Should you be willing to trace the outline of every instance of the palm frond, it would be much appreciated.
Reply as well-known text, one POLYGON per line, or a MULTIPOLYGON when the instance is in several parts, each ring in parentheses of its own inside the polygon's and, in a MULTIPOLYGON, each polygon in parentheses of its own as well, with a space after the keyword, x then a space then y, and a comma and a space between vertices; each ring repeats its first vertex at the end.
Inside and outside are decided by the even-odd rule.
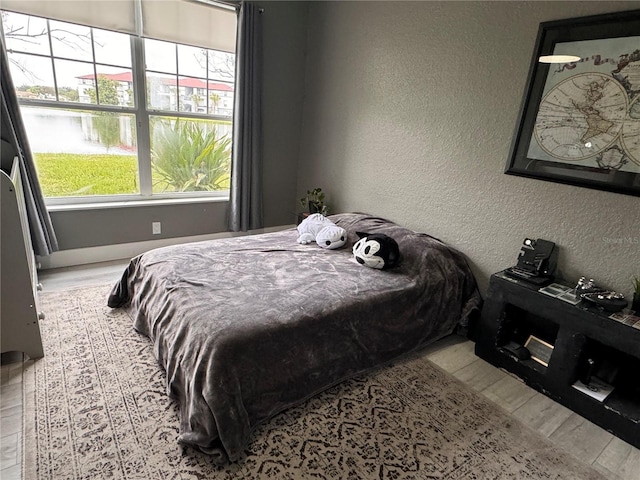
POLYGON ((180 191, 208 191, 229 189, 231 154, 231 139, 226 135, 219 137, 215 125, 202 122, 177 120, 173 125, 167 122, 156 123, 154 130, 154 137, 151 151, 152 165, 156 178, 155 185, 167 190, 180 191))

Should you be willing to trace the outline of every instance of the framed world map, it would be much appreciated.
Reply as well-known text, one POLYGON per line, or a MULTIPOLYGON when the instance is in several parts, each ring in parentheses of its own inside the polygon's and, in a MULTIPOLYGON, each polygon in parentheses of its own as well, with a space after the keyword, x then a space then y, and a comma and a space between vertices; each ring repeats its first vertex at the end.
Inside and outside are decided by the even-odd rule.
POLYGON ((640 196, 640 10, 541 23, 510 155, 505 173, 640 196))

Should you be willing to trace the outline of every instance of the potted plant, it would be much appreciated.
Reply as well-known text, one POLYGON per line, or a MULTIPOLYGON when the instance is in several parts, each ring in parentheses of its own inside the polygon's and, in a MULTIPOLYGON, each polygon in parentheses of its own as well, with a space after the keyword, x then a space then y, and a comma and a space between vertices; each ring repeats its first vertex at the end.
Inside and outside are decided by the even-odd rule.
POLYGON ((640 277, 634 277, 633 282, 634 290, 633 297, 632 308, 636 313, 640 312, 640 277))
POLYGON ((324 203, 325 195, 321 188, 315 188, 311 190, 307 190, 306 195, 300 199, 300 203, 302 207, 308 208, 309 214, 318 213, 326 216, 328 212, 328 207, 324 203))

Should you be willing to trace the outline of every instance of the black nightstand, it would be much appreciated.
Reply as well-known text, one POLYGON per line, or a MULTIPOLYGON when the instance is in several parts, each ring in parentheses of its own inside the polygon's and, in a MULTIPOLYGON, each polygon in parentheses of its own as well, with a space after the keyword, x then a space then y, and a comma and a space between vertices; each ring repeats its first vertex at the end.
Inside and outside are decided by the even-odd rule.
POLYGON ((640 330, 610 318, 609 314, 587 305, 585 301, 574 305, 539 292, 538 287, 513 279, 501 273, 492 275, 480 322, 477 329, 476 354, 490 363, 515 374, 528 385, 595 423, 636 447, 640 448, 640 339, 640 330), (591 375, 607 378, 614 389, 602 402, 574 388, 574 383, 591 375), (524 346, 532 336, 553 347, 547 362, 542 363, 531 358, 519 358, 513 352, 515 346, 524 346))

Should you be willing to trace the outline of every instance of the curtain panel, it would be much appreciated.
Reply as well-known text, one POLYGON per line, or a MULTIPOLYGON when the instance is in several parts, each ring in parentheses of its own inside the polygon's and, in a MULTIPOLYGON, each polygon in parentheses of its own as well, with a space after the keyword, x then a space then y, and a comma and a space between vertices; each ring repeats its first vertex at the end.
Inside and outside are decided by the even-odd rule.
POLYGON ((0 76, 2 95, 2 120, 5 125, 4 130, 10 132, 13 138, 3 139, 13 144, 20 159, 20 166, 27 213, 32 243, 36 255, 45 256, 58 250, 58 243, 49 214, 46 207, 37 174, 32 154, 30 149, 17 98, 11 77, 4 41, 0 36, 1 55, 0 76))
POLYGON ((236 86, 235 91, 233 147, 231 174, 229 229, 233 231, 246 231, 263 227, 262 146, 262 32, 261 9, 253 3, 243 2, 239 8, 236 47, 236 86))

